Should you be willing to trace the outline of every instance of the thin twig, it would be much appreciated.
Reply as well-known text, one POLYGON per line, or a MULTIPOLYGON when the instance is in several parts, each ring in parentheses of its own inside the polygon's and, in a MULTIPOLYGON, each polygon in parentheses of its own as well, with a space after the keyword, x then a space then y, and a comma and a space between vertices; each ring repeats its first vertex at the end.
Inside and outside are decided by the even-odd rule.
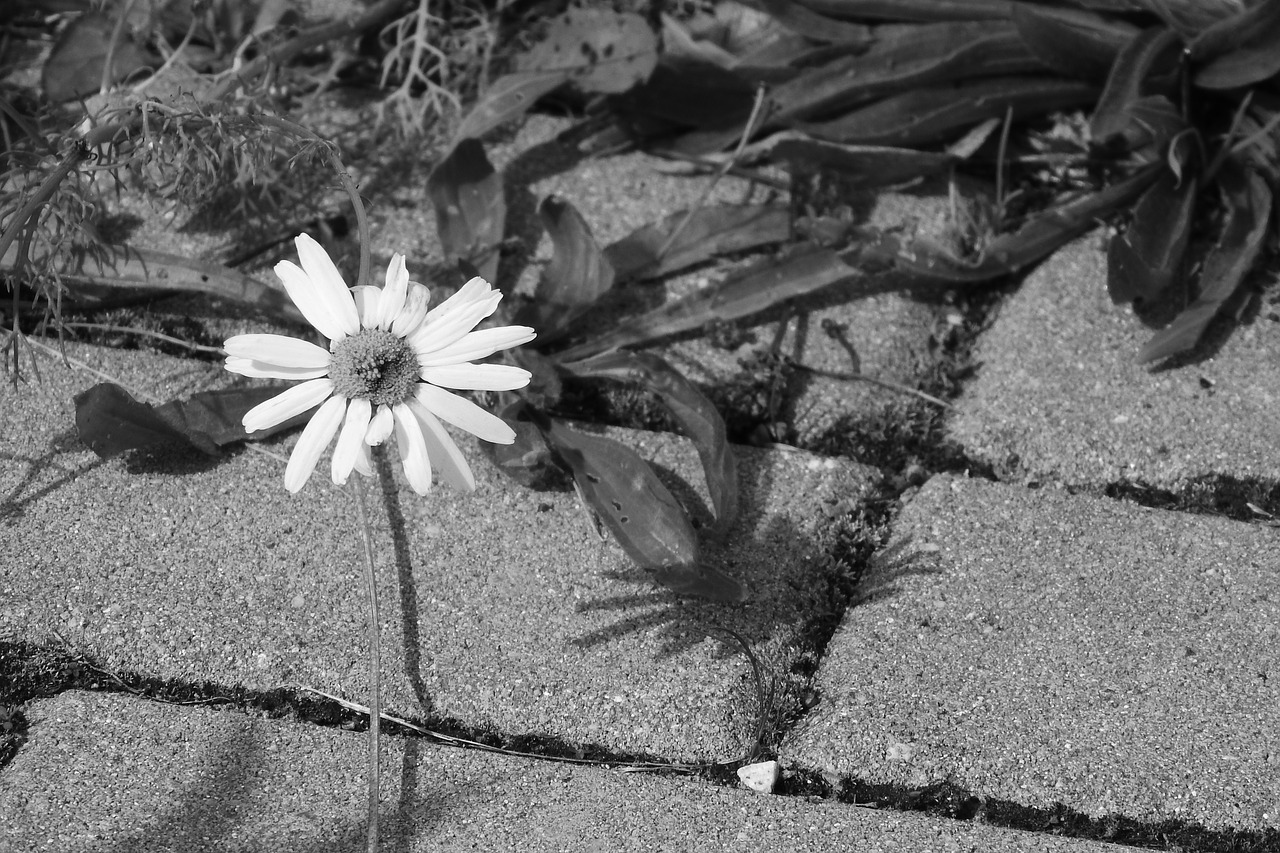
POLYGON ((367 845, 369 853, 374 853, 378 850, 379 794, 379 745, 381 712, 380 689, 380 641, 379 636, 380 616, 377 591, 377 581, 372 540, 362 480, 362 476, 355 476, 351 488, 357 507, 365 560, 365 583, 368 595, 369 643, 369 673, 371 685, 371 704, 369 736, 369 788, 367 845))
POLYGON ((702 208, 711 193, 725 175, 738 160, 755 130, 762 110, 765 90, 761 85, 756 91, 754 103, 734 153, 720 168, 706 186, 694 205, 690 207, 676 227, 667 237, 656 255, 657 259, 663 259, 676 240, 688 225, 695 213, 702 208))
POLYGON ((860 374, 831 371, 813 367, 797 362, 792 362, 795 368, 811 374, 842 381, 863 381, 890 390, 905 394, 916 396, 932 404, 949 409, 955 409, 951 404, 925 392, 895 383, 860 374))
POLYGON ((275 116, 262 115, 257 117, 262 123, 298 137, 312 141, 320 147, 329 161, 352 204, 355 212, 359 250, 359 269, 356 285, 367 284, 370 264, 370 244, 367 214, 357 187, 347 171, 335 145, 323 139, 308 129, 294 122, 275 116))

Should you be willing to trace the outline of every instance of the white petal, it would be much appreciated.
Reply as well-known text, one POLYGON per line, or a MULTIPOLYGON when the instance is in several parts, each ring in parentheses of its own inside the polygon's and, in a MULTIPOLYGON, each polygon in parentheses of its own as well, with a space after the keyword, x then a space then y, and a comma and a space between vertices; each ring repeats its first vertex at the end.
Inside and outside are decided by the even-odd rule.
POLYGON ((378 410, 371 420, 365 438, 366 444, 370 446, 381 445, 391 434, 394 427, 394 420, 391 408, 386 405, 379 405, 378 410))
POLYGON ((284 286, 287 293, 307 321, 327 338, 331 340, 340 339, 346 335, 343 323, 339 321, 328 302, 321 297, 316 286, 311 279, 300 267, 288 260, 281 260, 273 269, 284 286))
POLYGON ((371 329, 376 327, 376 321, 377 307, 380 301, 381 288, 370 285, 363 285, 352 288, 351 291, 362 329, 371 329))
POLYGON ((494 312, 502 297, 501 292, 493 291, 487 298, 470 303, 456 310, 445 313, 435 318, 429 315, 421 326, 408 338, 408 342, 420 356, 437 351, 450 345, 468 333, 479 323, 494 312))
POLYGON ((362 398, 351 398, 348 405, 345 419, 337 441, 331 463, 331 479, 337 486, 345 484, 367 446, 364 442, 364 437, 369 425, 372 407, 369 400, 362 398))
POLYGON ((229 356, 246 359, 286 368, 327 368, 330 362, 329 351, 310 342, 287 336, 271 334, 242 334, 226 339, 223 347, 229 356))
POLYGON ((423 383, 416 388, 416 399, 431 412, 441 419, 492 443, 509 444, 514 442, 515 432, 500 418, 468 400, 437 387, 423 383))
POLYGON ((457 291, 428 313, 427 319, 433 321, 448 313, 458 310, 479 300, 484 300, 492 290, 490 283, 478 276, 472 278, 457 291))
POLYGON ((419 354, 419 363, 422 368, 426 368, 472 361, 489 356, 494 352, 526 343, 534 339, 536 334, 532 328, 524 326, 502 326, 471 332, 449 346, 426 355, 419 354))
POLYGON ((353 469, 364 476, 372 476, 374 472, 372 467, 371 450, 367 444, 361 444, 359 452, 353 469))
POLYGON ((311 380, 292 387, 252 408, 243 415, 242 423, 247 432, 253 432, 271 427, 283 422, 318 405, 333 392, 332 382, 326 378, 311 380))
POLYGON ((438 471, 442 479, 451 486, 462 491, 474 491, 475 485, 474 476, 465 457, 439 421, 431 412, 416 399, 412 398, 406 403, 422 423, 429 458, 438 471))
POLYGON ((327 376, 329 371, 329 366, 317 368, 285 368, 244 358, 228 357, 224 366, 228 371, 253 378, 266 378, 296 380, 302 380, 319 378, 327 376))
POLYGON ((286 468, 285 477, 285 487, 292 493, 299 491, 311 476, 320 456, 328 446, 341 423, 347 400, 342 397, 335 396, 326 401, 309 421, 293 450, 286 468))
POLYGON ((498 391, 519 389, 527 386, 532 376, 529 371, 515 366, 500 364, 476 364, 464 363, 424 368, 420 375, 423 380, 439 386, 452 389, 498 391))
POLYGON ((295 241, 302 269, 311 280, 318 296, 322 300, 335 325, 346 335, 355 334, 359 327, 359 319, 346 284, 333 262, 320 244, 306 234, 300 234, 295 241))
POLYGON ((397 444, 400 451, 403 469, 410 485, 418 495, 426 495, 431 485, 431 469, 421 425, 417 418, 403 402, 393 406, 397 444))
POLYGON ((408 288, 408 275, 404 255, 396 253, 392 257, 386 273, 385 286, 382 291, 377 314, 377 327, 386 330, 390 329, 394 320, 404 307, 408 288))
POLYGON ((398 336, 406 337, 417 329, 422 323, 427 314, 430 300, 430 290, 417 282, 410 282, 405 307, 397 317, 392 321, 391 331, 398 336))

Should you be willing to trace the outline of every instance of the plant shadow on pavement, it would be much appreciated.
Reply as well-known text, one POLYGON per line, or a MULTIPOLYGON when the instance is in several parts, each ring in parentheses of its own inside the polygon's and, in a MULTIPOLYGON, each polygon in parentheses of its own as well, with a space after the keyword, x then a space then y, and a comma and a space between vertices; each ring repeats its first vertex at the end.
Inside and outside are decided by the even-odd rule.
MULTIPOLYGON (((265 760, 266 746, 251 728, 232 722, 234 734, 224 731, 227 741, 208 761, 200 762, 211 769, 173 795, 170 807, 154 814, 150 822, 88 849, 85 853, 144 853, 148 851, 239 849, 255 832, 243 826, 244 819, 259 811, 258 795, 272 790, 271 778, 288 773, 282 768, 272 769, 265 760)), ((405 740, 406 752, 401 775, 401 790, 395 814, 382 814, 382 850, 407 851, 414 847, 413 841, 441 821, 447 812, 461 808, 457 793, 433 792, 428 803, 419 790, 415 763, 408 750, 418 742, 405 740)), ((357 853, 366 849, 366 830, 363 820, 330 832, 328 840, 320 840, 300 830, 301 837, 292 844, 271 843, 274 853, 357 853)), ((358 780, 337 782, 353 786, 349 796, 335 796, 328 805, 336 812, 349 811, 352 803, 361 803, 358 780)), ((294 815, 301 828, 323 824, 311 812, 294 815)), ((323 809, 322 802, 311 805, 323 809)))

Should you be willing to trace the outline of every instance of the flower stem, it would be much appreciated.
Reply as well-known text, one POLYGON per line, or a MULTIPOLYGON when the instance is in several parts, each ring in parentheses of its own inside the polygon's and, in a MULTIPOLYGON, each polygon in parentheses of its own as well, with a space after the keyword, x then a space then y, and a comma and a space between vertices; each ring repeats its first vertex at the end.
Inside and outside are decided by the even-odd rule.
POLYGON ((380 647, 379 630, 380 620, 373 546, 363 486, 361 476, 352 477, 351 489, 357 506, 365 555, 365 583, 368 595, 369 641, 369 672, 371 684, 369 742, 369 787, 367 848, 370 853, 378 851, 379 819, 379 777, 380 695, 380 647))

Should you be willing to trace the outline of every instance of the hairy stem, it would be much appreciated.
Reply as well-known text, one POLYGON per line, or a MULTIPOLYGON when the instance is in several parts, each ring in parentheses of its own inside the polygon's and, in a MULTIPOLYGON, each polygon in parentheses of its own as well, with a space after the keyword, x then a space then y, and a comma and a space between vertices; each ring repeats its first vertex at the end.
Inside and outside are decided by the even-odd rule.
POLYGON ((369 641, 369 675, 371 684, 369 742, 369 787, 367 845, 368 853, 375 853, 378 849, 380 795, 379 790, 380 767, 379 752, 381 706, 380 697, 380 643, 379 634, 380 616, 373 546, 363 484, 360 476, 355 476, 351 488, 357 507, 365 557, 365 581, 368 597, 369 641))

